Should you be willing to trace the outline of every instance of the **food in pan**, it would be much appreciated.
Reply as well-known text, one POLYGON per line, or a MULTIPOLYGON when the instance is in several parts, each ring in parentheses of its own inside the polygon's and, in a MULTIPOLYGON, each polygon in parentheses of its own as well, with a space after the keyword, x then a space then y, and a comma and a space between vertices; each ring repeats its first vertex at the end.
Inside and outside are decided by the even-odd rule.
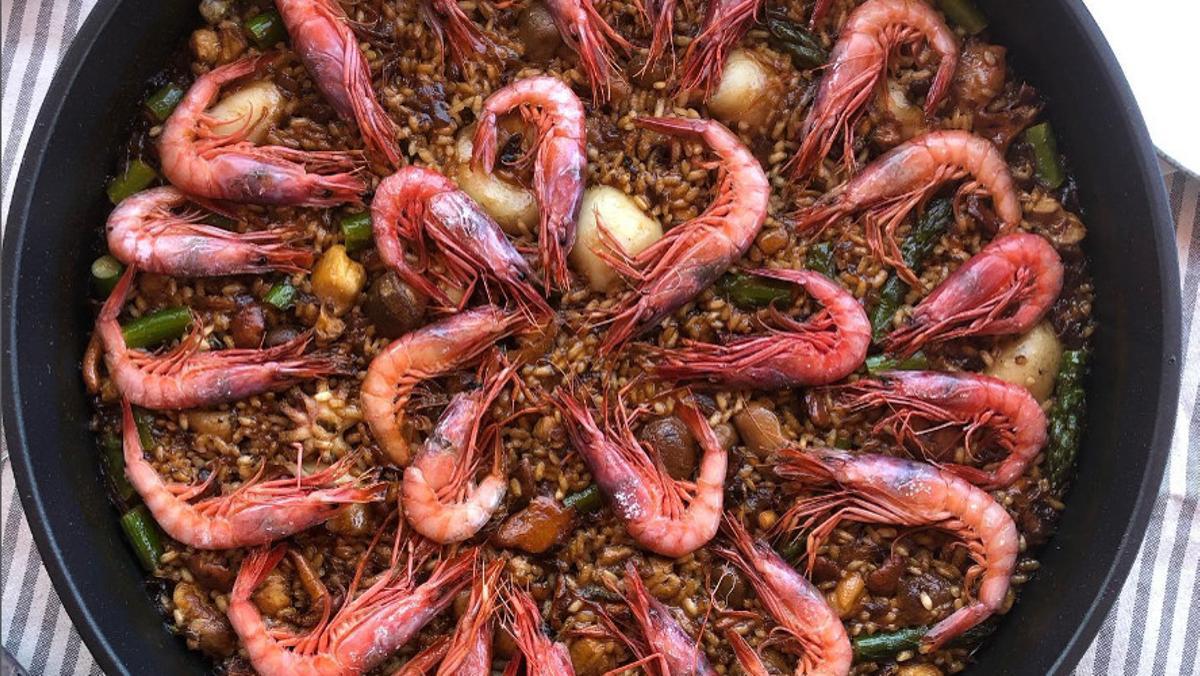
POLYGON ((203 24, 152 84, 112 184, 105 253, 94 262, 96 330, 82 364, 113 502, 169 625, 224 674, 615 673, 868 673, 928 676, 963 671, 1038 568, 1037 548, 1053 535, 1079 447, 1093 300, 1074 188, 1036 92, 1013 73, 971 0, 670 1, 576 0, 467 1, 202 0, 203 24))

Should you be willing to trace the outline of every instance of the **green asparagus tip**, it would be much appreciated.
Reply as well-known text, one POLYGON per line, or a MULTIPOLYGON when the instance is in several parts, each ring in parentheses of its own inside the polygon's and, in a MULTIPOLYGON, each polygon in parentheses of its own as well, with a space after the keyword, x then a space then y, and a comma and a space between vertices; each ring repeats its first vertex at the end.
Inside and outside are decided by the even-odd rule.
POLYGON ((1033 154, 1037 179, 1046 187, 1052 189, 1058 188, 1065 181, 1065 174, 1058 151, 1056 140, 1053 130, 1048 122, 1042 122, 1027 129, 1024 134, 1024 138, 1031 148, 1033 154))

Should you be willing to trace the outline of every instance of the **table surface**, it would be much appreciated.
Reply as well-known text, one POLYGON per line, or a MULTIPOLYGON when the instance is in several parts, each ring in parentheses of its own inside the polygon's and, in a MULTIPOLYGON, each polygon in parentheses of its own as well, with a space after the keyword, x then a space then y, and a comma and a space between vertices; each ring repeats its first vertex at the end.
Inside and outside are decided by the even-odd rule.
MULTIPOLYGON (((1164 162, 1163 171, 1176 221, 1178 253, 1183 287, 1184 371, 1176 426, 1167 472, 1142 549, 1110 615, 1077 668, 1076 674, 1196 674, 1200 631, 1200 586, 1196 579, 1200 550, 1200 433, 1196 404, 1200 381, 1200 330, 1192 331, 1200 279, 1200 181, 1164 162)), ((61 606, 35 548, 18 499, 6 453, 0 447, 0 583, 3 589, 0 601, 0 634, 4 646, 34 674, 83 674, 100 673, 61 606)), ((0 133, 0 207, 6 219, 10 192, 28 134, 59 58, 96 0, 4 0, 0 5, 0 48, 3 88, 0 133)), ((1197 89, 1193 73, 1190 87, 1197 89)))

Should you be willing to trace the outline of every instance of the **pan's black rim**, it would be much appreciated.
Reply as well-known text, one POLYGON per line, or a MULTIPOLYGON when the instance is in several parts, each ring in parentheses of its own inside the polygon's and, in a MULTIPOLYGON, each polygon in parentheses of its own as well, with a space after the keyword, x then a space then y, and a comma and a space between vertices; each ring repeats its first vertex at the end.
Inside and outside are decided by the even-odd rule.
MULTIPOLYGON (((1146 187, 1151 196, 1152 223, 1151 232, 1162 280, 1161 319, 1163 329, 1161 352, 1159 398, 1146 468, 1141 478, 1135 509, 1126 524, 1117 553, 1093 601, 1050 672, 1056 674, 1069 674, 1089 647, 1116 600, 1137 556, 1164 477, 1174 429, 1180 384, 1181 359, 1181 295, 1174 226, 1163 180, 1154 180, 1146 187)), ((1137 148, 1135 163, 1143 179, 1160 176, 1159 164, 1143 118, 1117 59, 1092 16, 1080 0, 1068 0, 1066 7, 1072 18, 1081 28, 1090 49, 1099 59, 1117 97, 1125 124, 1135 137, 1137 148)))
MULTIPOLYGON (((66 563, 47 519, 48 506, 40 494, 29 460, 29 445, 18 403, 22 400, 16 369, 14 300, 19 282, 21 242, 26 234, 30 206, 29 189, 41 165, 46 146, 80 68, 122 0, 99 0, 78 32, 56 72, 32 129, 14 186, 3 247, 2 294, 4 308, 0 332, 4 384, 3 415, 5 434, 19 495, 34 540, 61 602, 94 658, 105 672, 123 673, 126 669, 66 570, 66 563)), ((1050 672, 1068 674, 1089 646, 1116 599, 1138 553, 1164 475, 1175 422, 1181 367, 1181 302, 1174 228, 1163 183, 1155 179, 1146 187, 1152 198, 1151 233, 1163 283, 1161 302, 1163 334, 1157 409, 1146 468, 1141 478, 1135 509, 1127 520, 1117 554, 1093 600, 1050 672)), ((1080 26, 1091 51, 1098 57, 1122 108, 1123 121, 1136 140, 1137 152, 1133 159, 1141 177, 1159 177, 1159 165, 1146 128, 1127 81, 1100 30, 1080 0, 1067 0, 1065 4, 1074 21, 1080 26)))
POLYGON ((53 132, 69 91, 78 77, 80 68, 97 39, 108 26, 121 0, 98 0, 78 32, 56 71, 30 134, 13 189, 3 245, 3 274, 2 281, 3 315, 0 319, 4 385, 7 396, 3 400, 4 433, 19 497, 36 546, 56 592, 73 624, 95 660, 105 673, 125 673, 115 649, 103 632, 97 619, 83 602, 79 590, 67 571, 57 539, 59 535, 51 532, 47 519, 48 506, 42 498, 29 461, 29 443, 17 402, 22 401, 14 351, 16 326, 14 305, 20 276, 20 249, 27 230, 30 206, 29 189, 40 167, 48 140, 53 132))

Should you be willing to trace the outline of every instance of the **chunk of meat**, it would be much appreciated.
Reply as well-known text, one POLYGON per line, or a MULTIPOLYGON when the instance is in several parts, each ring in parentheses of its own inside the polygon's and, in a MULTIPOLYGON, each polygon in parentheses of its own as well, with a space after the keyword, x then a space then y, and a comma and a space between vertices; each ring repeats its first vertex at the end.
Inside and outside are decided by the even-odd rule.
POLYGON ((184 636, 189 648, 201 651, 213 658, 222 658, 231 656, 236 648, 236 637, 225 616, 216 609, 203 592, 193 585, 182 581, 175 587, 172 597, 176 618, 180 632, 184 636))

